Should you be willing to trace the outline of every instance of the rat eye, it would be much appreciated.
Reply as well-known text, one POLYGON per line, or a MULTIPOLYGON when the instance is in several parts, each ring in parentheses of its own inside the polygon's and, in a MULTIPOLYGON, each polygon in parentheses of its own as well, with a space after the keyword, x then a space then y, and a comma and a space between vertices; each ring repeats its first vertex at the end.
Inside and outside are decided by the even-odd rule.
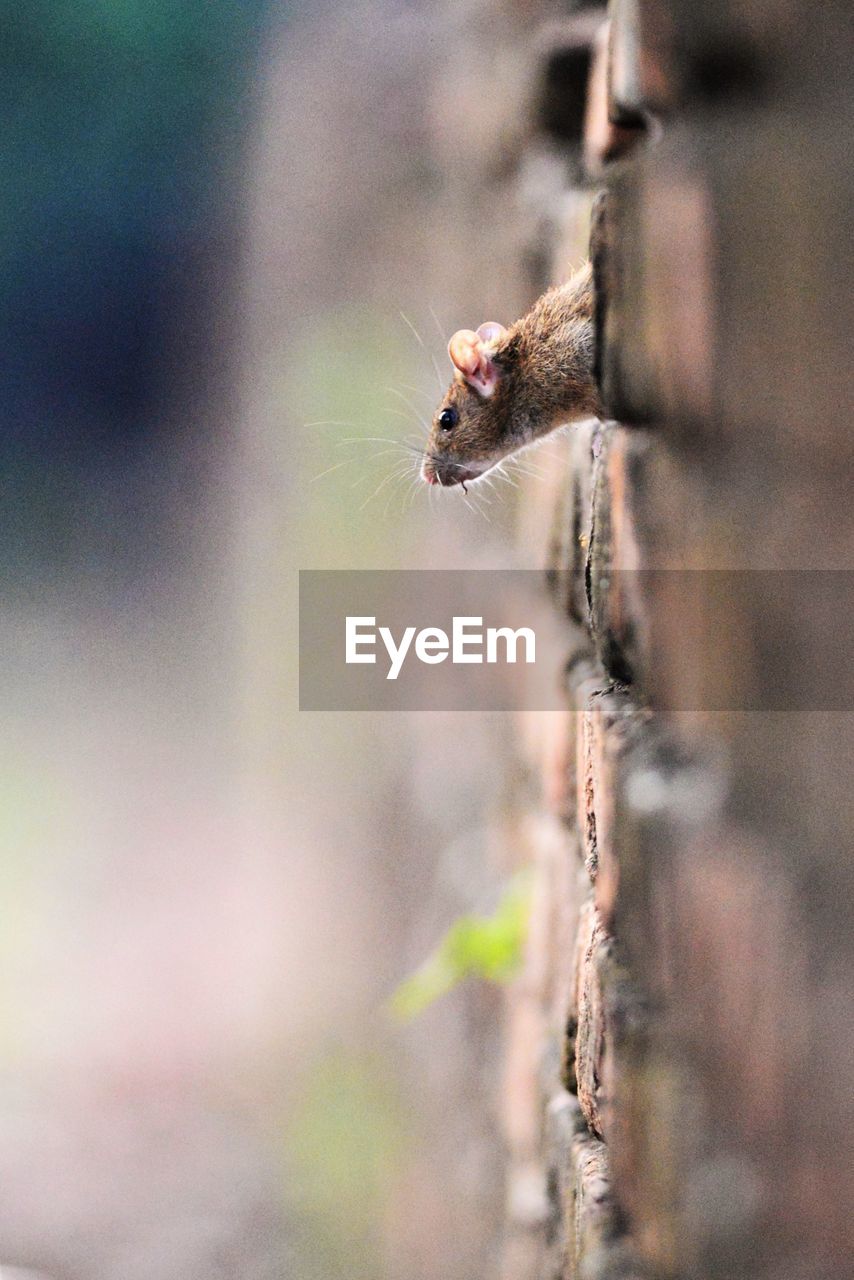
POLYGON ((451 430, 456 424, 458 420, 458 414, 455 408, 450 407, 445 409, 439 414, 438 421, 439 426, 444 430, 451 430))

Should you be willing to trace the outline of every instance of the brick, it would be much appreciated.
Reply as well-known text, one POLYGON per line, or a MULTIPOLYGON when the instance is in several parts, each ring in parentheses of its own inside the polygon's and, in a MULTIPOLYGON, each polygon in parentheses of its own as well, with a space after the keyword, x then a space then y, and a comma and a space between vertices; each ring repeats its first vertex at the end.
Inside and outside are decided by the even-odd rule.
MULTIPOLYGON (((773 591, 727 589, 718 569, 850 567, 852 436, 847 406, 854 402, 849 345, 854 316, 850 245, 854 240, 848 158, 853 113, 845 85, 851 49, 849 7, 699 0, 611 0, 610 72, 594 152, 608 191, 596 205, 590 248, 596 282, 596 371, 613 424, 572 444, 567 485, 552 544, 552 585, 575 627, 589 629, 593 653, 572 641, 567 687, 578 708, 574 770, 565 735, 548 759, 549 787, 566 819, 574 779, 579 846, 591 888, 572 944, 568 917, 551 925, 556 948, 548 1018, 553 1033, 568 1008, 562 1079, 578 1100, 557 1097, 563 1136, 549 1138, 550 1276, 639 1274, 640 1262, 658 1279, 842 1280, 852 1245, 848 1206, 854 1194, 841 1136, 851 1127, 848 1071, 851 872, 845 861, 854 824, 850 778, 854 733, 846 717, 822 709, 846 690, 842 639, 852 622, 844 595, 825 602, 778 574, 773 591), (592 1209, 577 1251, 576 1177, 594 1185, 607 1158, 613 1232, 599 1233, 592 1209), (610 125, 644 122, 661 115, 655 147, 637 148, 609 165, 610 125), (737 710, 779 693, 782 707, 798 687, 815 690, 798 711, 751 716, 737 710), (696 570, 694 591, 687 577, 654 578, 653 570, 696 570)), ((553 1039, 539 1074, 547 1097, 557 1069, 553 1039)))
POLYGON ((749 103, 760 99, 790 97, 803 101, 810 88, 829 92, 844 74, 851 49, 850 7, 842 0, 831 0, 822 6, 817 18, 797 0, 723 0, 711 6, 702 0, 644 0, 640 7, 641 42, 664 73, 657 82, 645 85, 647 100, 667 109, 687 110, 719 101, 749 103))
POLYGON ((567 824, 571 823, 575 810, 576 782, 575 724, 572 712, 547 713, 548 717, 544 725, 540 749, 540 771, 543 799, 548 812, 567 824))
POLYGON ((854 112, 815 117, 771 107, 710 134, 708 166, 715 193, 713 212, 721 245, 726 245, 717 306, 725 322, 718 325, 716 361, 718 410, 735 463, 748 464, 752 432, 762 432, 763 450, 785 449, 790 459, 827 472, 854 459, 854 446, 837 409, 851 402, 854 379, 843 335, 854 319, 853 277, 849 250, 854 231, 847 163, 849 134, 854 112), (780 149, 773 140, 786 136, 786 148, 780 149))
POLYGON ((605 1014, 599 975, 599 959, 609 940, 594 905, 591 901, 582 911, 576 955, 575 1044, 575 1084, 580 1107, 591 1130, 601 1137, 603 1129, 601 1112, 605 1102, 602 1085, 602 1073, 605 1027, 605 1014))
POLYGON ((526 987, 536 993, 544 1017, 547 1031, 558 1037, 563 1037, 573 989, 573 954, 582 907, 589 893, 589 885, 579 859, 576 833, 561 823, 541 818, 537 824, 536 861, 537 875, 533 899, 525 972, 526 987))
MULTIPOLYGON (((616 779, 616 840, 619 847, 621 886, 616 926, 621 952, 600 950, 599 981, 605 1029, 597 1118, 611 1151, 616 1189, 633 1225, 633 1239, 648 1263, 664 1274, 701 1274, 723 1280, 742 1268, 761 1275, 772 1257, 802 1241, 819 1275, 845 1247, 849 1226, 832 1212, 845 1177, 833 1144, 815 1128, 815 1108, 844 1106, 833 1071, 824 1072, 818 1087, 810 1005, 827 1006, 829 986, 812 987, 804 920, 782 851, 732 824, 719 766, 685 752, 649 728, 629 748, 616 779)), ((831 934, 827 954, 837 954, 831 934)))
POLYGON ((592 491, 595 451, 601 428, 597 422, 586 422, 574 427, 567 437, 567 474, 564 480, 564 498, 555 509, 549 558, 549 584, 558 604, 578 626, 587 629, 589 622, 585 583, 585 571, 592 516, 592 491))
POLYGON ((609 13, 614 27, 619 29, 619 42, 612 57, 612 97, 616 114, 626 112, 631 117, 647 117, 650 113, 667 112, 675 106, 684 88, 684 72, 679 63, 674 41, 675 36, 674 25, 666 4, 656 0, 610 0, 609 13))
POLYGON ((594 897, 596 904, 606 928, 612 928, 619 883, 619 862, 614 841, 614 805, 617 786, 617 774, 622 756, 650 719, 651 713, 638 707, 627 690, 596 691, 591 695, 586 706, 579 714, 579 776, 584 778, 584 833, 587 861, 596 868, 594 897))
POLYGON ((707 178, 695 157, 697 142, 683 129, 676 141, 662 143, 616 175, 610 185, 599 234, 597 286, 601 293, 600 350, 601 386, 607 410, 623 423, 640 425, 672 414, 690 422, 710 412, 715 304, 713 281, 716 263, 711 236, 713 201, 707 178), (668 156, 680 158, 670 166, 668 156))
POLYGON ((553 138, 573 148, 579 148, 582 140, 592 43, 601 24, 601 12, 594 8, 584 10, 565 19, 545 23, 537 35, 539 77, 535 89, 535 116, 540 128, 553 138))
POLYGON ((610 229, 608 220, 609 192, 605 188, 598 190, 591 207, 588 252, 592 270, 594 307, 594 330, 593 371, 600 394, 603 398, 603 354, 608 296, 611 292, 611 283, 608 273, 608 249, 610 229))
POLYGON ((571 968, 572 979, 571 983, 565 1042, 561 1065, 561 1078, 565 1088, 577 1097, 578 1089, 576 1063, 577 1039, 583 970, 586 953, 592 944, 595 921, 595 910, 591 895, 587 896, 580 909, 579 920, 573 950, 571 968))
POLYGON ((590 699, 601 691, 601 677, 593 676, 575 689, 576 705, 580 708, 576 718, 576 775, 577 801, 576 818, 584 867, 591 881, 595 883, 599 862, 594 800, 593 765, 593 755, 590 745, 590 728, 587 712, 590 699))
POLYGON ((623 423, 667 422, 668 440, 708 462, 713 457, 741 472, 755 465, 757 438, 771 461, 780 449, 818 467, 854 454, 850 433, 841 432, 836 406, 852 402, 854 380, 840 337, 854 320, 852 274, 846 249, 854 236, 854 218, 848 198, 845 137, 836 114, 810 121, 797 111, 769 105, 747 115, 673 124, 656 147, 636 157, 610 181, 600 240, 597 286, 601 293, 601 380, 607 410, 623 423), (816 246, 821 244, 821 261, 838 264, 820 274, 816 246))
POLYGON ((569 1214, 566 1208, 572 1203, 571 1192, 573 1173, 572 1147, 576 1133, 586 1133, 586 1125, 575 1097, 566 1090, 558 1090, 549 1097, 544 1116, 544 1156, 547 1178, 549 1217, 546 1235, 546 1256, 542 1274, 552 1280, 565 1280, 569 1263, 569 1242, 572 1233, 569 1214))
POLYGON ((610 0, 608 10, 610 22, 608 84, 608 110, 610 119, 620 126, 638 131, 638 141, 647 127, 650 111, 655 104, 666 100, 667 94, 665 71, 654 45, 644 36, 642 0, 610 0))
POLYGON ((546 1111, 545 1144, 552 1211, 548 1239, 546 1265, 541 1273, 556 1280, 639 1280, 643 1273, 636 1256, 623 1232, 622 1214, 612 1195, 607 1147, 588 1132, 576 1098, 561 1091, 552 1098, 546 1111))
POLYGON ((607 1151, 603 1143, 584 1133, 577 1133, 573 1138, 571 1150, 572 1172, 570 1189, 571 1201, 570 1209, 572 1229, 569 1239, 570 1276, 581 1273, 585 1260, 615 1239, 618 1232, 617 1216, 611 1192, 607 1151))
POLYGON ((584 165, 589 176, 599 177, 607 164, 625 154, 634 146, 642 132, 634 127, 629 127, 612 119, 609 107, 610 34, 609 23, 604 22, 594 38, 590 69, 584 125, 584 165))
POLYGON ((598 659, 606 673, 616 682, 629 683, 635 675, 639 656, 639 633, 643 631, 642 598, 639 588, 640 551, 635 533, 630 470, 637 462, 637 439, 613 424, 608 424, 601 432, 594 473, 591 528, 586 569, 586 587, 589 609, 589 624, 598 659))
POLYGON ((631 163, 608 174, 608 186, 597 208, 591 236, 591 248, 596 294, 595 334, 596 338, 596 371, 607 414, 625 424, 641 424, 654 420, 656 415, 656 387, 643 327, 646 313, 643 246, 638 245, 638 214, 642 168, 634 158, 631 163))
POLYGON ((581 911, 589 891, 589 884, 584 870, 578 860, 576 847, 566 850, 557 867, 554 885, 556 898, 553 928, 554 950, 554 977, 549 1015, 549 1024, 559 1035, 562 1044, 565 1039, 568 1020, 572 1006, 575 977, 573 966, 574 950, 579 928, 581 911))

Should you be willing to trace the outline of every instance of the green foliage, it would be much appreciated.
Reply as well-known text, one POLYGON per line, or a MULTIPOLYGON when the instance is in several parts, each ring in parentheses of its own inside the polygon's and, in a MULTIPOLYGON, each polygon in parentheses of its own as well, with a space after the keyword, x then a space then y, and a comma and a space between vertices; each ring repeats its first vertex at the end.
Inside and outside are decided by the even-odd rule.
POLYGON ((507 886, 494 914, 489 917, 470 915, 456 919, 437 947, 420 968, 398 987, 392 998, 392 1008, 398 1017, 407 1020, 416 1016, 436 1000, 470 976, 496 983, 506 983, 518 972, 527 933, 530 905, 530 875, 520 872, 507 886))

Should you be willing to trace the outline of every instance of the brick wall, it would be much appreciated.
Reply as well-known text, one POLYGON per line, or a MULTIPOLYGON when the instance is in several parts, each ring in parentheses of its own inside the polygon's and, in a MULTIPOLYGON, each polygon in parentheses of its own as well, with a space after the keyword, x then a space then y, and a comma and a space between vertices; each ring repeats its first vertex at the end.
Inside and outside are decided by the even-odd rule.
POLYGON ((850 337, 854 319, 850 246, 854 243, 850 7, 783 0, 615 0, 595 41, 583 139, 570 87, 579 67, 578 27, 556 28, 545 64, 544 126, 564 138, 575 184, 599 184, 592 247, 597 278, 600 377, 612 421, 580 428, 556 446, 564 461, 525 531, 538 527, 557 603, 567 614, 567 713, 532 718, 524 728, 529 756, 541 781, 544 812, 527 824, 519 846, 538 870, 526 972, 509 997, 506 1131, 509 1159, 505 1277, 792 1280, 839 1280, 852 1273, 851 1166, 850 866, 854 832, 848 583, 853 529, 850 337))

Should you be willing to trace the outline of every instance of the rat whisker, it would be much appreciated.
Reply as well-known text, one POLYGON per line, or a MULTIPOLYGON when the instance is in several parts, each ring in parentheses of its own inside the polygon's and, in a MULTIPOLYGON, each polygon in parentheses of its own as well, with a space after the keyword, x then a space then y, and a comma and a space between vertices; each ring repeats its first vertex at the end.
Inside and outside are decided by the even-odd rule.
POLYGON ((485 519, 487 523, 491 523, 491 521, 486 513, 481 508, 476 506, 470 501, 468 497, 463 496, 463 500, 466 506, 476 515, 481 518, 485 519))
MULTIPOLYGON (((502 464, 499 464, 491 470, 502 477, 511 487, 518 488, 519 486, 513 478, 504 468, 502 464)), ((488 481, 488 476, 484 476, 483 479, 488 481)))
POLYGON ((415 327, 402 311, 400 312, 401 317, 410 329, 421 347, 430 357, 437 376, 440 394, 444 389, 442 380, 435 357, 429 350, 415 327))
POLYGON ((514 468, 511 472, 509 469, 506 474, 510 483, 516 483, 518 488, 518 483, 521 479, 526 478, 542 481, 545 477, 541 476, 537 472, 529 471, 525 469, 514 468))
POLYGON ((444 393, 446 383, 447 379, 443 380, 436 357, 431 351, 430 357, 433 368, 437 378, 440 394, 444 393))
POLYGON ((389 444, 406 453, 418 454, 419 456, 423 456, 423 451, 402 441, 387 437, 355 437, 338 441, 337 444, 342 446, 358 444, 376 443, 389 444))
MULTIPOLYGON (((538 468, 526 463, 521 463, 515 459, 510 461, 514 469, 514 474, 529 476, 543 481, 547 478, 545 473, 538 468)), ((504 473, 509 477, 511 473, 508 471, 504 473)))
POLYGON ((313 484, 323 478, 343 467, 349 464, 349 460, 344 460, 336 463, 326 469, 313 477, 308 482, 309 484, 313 484))
MULTIPOLYGON (((540 438, 532 441, 523 447, 512 460, 519 461, 523 458, 527 464, 533 464, 532 452, 539 460, 551 462, 562 467, 567 464, 567 458, 544 447, 544 441, 540 438)), ((571 429, 573 424, 569 424, 565 427, 559 428, 555 434, 559 435, 571 429)))
POLYGON ((408 488, 405 494, 401 512, 402 516, 408 508, 414 504, 415 498, 421 487, 420 476, 416 474, 416 476, 411 480, 408 488))
POLYGON ((426 351, 427 348, 422 337, 412 321, 411 322, 401 309, 399 312, 401 318, 411 331, 419 345, 426 351))
POLYGON ((434 396, 432 392, 426 391, 422 388, 416 387, 410 384, 401 383, 400 385, 405 389, 425 397, 432 406, 434 402, 434 396))
POLYGON ((305 429, 319 427, 347 427, 358 430, 361 424, 353 421, 343 420, 320 420, 316 421, 306 422, 301 425, 305 429))
MULTIPOLYGON (((380 412, 393 415, 402 419, 408 424, 414 426, 412 413, 405 413, 392 407, 384 407, 380 412)), ((418 424, 421 429, 418 438, 423 438, 423 433, 430 430, 419 416, 418 424)))
MULTIPOLYGON (((427 305, 437 330, 441 342, 444 348, 447 346, 447 336, 432 305, 427 305)), ((439 384, 440 392, 442 392, 447 384, 447 377, 443 380, 436 358, 431 352, 431 361, 439 384)))
POLYGON ((489 507, 491 504, 491 498, 488 498, 482 489, 481 490, 477 497, 480 513, 487 522, 491 524, 492 522, 490 517, 484 507, 489 507))
MULTIPOLYGON (((387 519, 392 504, 400 492, 400 488, 396 485, 390 493, 383 512, 383 518, 387 519)), ((398 474, 397 479, 402 482, 404 482, 406 478, 406 473, 398 474)), ((403 513, 401 508, 401 514, 403 513)))
MULTIPOLYGON (((399 455, 402 451, 407 455, 409 451, 400 446, 381 450, 376 450, 371 453, 371 458, 378 458, 399 455)), ((404 460, 403 465, 410 466, 411 459, 407 456, 404 460)))
POLYGON ((393 469, 389 474, 384 477, 376 488, 362 504, 358 509, 361 512, 370 502, 374 500, 385 487, 394 480, 401 478, 400 473, 393 469))
MULTIPOLYGON (((393 468, 393 473, 397 473, 404 474, 409 467, 409 463, 407 459, 405 462, 398 462, 393 468)), ((364 474, 356 478, 350 488, 355 488, 364 482, 368 475, 364 474)), ((376 454, 375 457, 383 456, 383 454, 376 454)), ((392 451, 385 451, 386 455, 392 451)))
POLYGON ((383 389, 397 396, 407 407, 411 412, 415 414, 416 419, 420 422, 425 431, 430 430, 426 420, 416 408, 409 398, 395 388, 387 385, 383 389))
POLYGON ((445 332, 433 307, 434 306, 428 304, 428 308, 430 312, 431 316, 434 321, 441 341, 442 341, 443 345, 447 343, 447 338, 445 332))

